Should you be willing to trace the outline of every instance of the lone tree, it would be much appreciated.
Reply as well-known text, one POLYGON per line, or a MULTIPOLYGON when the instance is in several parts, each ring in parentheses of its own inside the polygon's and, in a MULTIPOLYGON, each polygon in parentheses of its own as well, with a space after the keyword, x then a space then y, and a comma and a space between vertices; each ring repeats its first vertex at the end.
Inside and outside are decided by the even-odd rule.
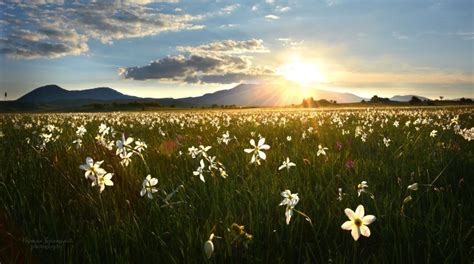
POLYGON ((409 102, 409 103, 413 105, 418 104, 420 104, 422 102, 418 97, 414 96, 412 96, 412 97, 409 102))

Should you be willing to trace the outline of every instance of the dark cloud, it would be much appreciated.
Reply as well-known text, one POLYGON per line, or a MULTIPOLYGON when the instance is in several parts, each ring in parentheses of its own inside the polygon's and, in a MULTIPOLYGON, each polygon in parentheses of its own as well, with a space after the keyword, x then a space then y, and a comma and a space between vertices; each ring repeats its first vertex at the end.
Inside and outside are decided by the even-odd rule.
POLYGON ((251 61, 252 57, 241 55, 245 50, 249 52, 254 52, 263 48, 262 40, 237 41, 227 40, 220 42, 215 42, 195 47, 181 47, 177 49, 191 54, 187 56, 180 55, 176 56, 170 56, 154 61, 147 65, 139 67, 129 67, 119 69, 119 73, 124 79, 143 80, 153 79, 173 81, 189 83, 235 83, 243 81, 256 80, 264 78, 270 78, 275 73, 271 70, 253 66, 251 61), (215 50, 210 49, 215 46, 215 50))
POLYGON ((174 31, 199 29, 204 27, 193 23, 203 18, 199 16, 194 16, 182 13, 178 14, 163 13, 159 8, 135 4, 136 3, 147 3, 153 1, 123 1, 91 2, 53 1, 31 1, 27 4, 20 1, 16 3, 11 2, 3 3, 3 13, 0 17, 1 35, 0 49, 2 53, 11 58, 22 59, 27 59, 47 57, 59 57, 69 55, 78 55, 89 50, 87 43, 89 39, 96 39, 104 43, 111 43, 115 40, 127 38, 155 35, 165 31, 174 31))

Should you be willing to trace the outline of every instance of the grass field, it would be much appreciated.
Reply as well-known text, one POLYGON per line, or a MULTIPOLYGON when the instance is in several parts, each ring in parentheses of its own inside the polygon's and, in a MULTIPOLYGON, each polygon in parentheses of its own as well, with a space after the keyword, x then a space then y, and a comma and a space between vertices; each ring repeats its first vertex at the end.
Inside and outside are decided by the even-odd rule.
POLYGON ((352 263, 359 262, 382 263, 471 263, 474 259, 473 228, 474 108, 397 109, 289 110, 201 111, 65 114, 7 114, 0 116, 0 262, 135 263, 144 262, 167 263, 352 263), (358 205, 362 205, 368 218, 351 215, 358 205), (354 218, 345 228, 355 225, 354 232, 340 228, 349 219, 346 213, 354 218), (87 157, 104 162, 91 169, 87 157), (295 193, 281 205, 285 189, 295 193), (297 166, 282 164, 288 159, 297 166))

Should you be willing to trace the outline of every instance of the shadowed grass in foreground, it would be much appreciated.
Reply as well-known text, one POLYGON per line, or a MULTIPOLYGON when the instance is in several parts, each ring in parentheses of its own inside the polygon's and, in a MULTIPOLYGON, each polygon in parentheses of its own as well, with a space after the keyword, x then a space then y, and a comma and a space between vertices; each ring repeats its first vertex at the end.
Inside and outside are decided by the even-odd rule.
POLYGON ((0 262, 91 262, 124 263, 140 261, 174 263, 230 262, 234 263, 355 262, 437 262, 460 263, 472 261, 472 229, 474 152, 472 108, 394 109, 379 110, 344 110, 324 111, 258 110, 219 112, 191 112, 7 115, 1 116, 0 148, 2 152, 0 176, 0 262), (377 219, 369 225, 370 237, 361 236, 357 241, 340 225, 349 220, 344 211, 347 207, 354 210, 362 204, 366 215, 374 215, 377 219), (87 157, 104 162, 99 166, 112 175, 113 186, 104 185, 103 191, 91 186, 94 179, 87 178, 79 167, 87 157), (298 194, 299 200, 293 207, 279 206, 284 189, 298 194), (151 198, 140 194, 147 174, 158 180, 151 198), (261 137, 270 147, 263 157, 244 149, 255 149, 249 142, 254 138, 256 145, 261 137), (212 233, 213 250, 208 261, 203 246, 212 233), (278 169, 287 158, 297 166, 278 169), (285 219, 287 209, 294 212, 287 226, 285 219), (132 154, 128 166, 124 162, 126 150, 132 154), (204 163, 202 181, 198 172, 201 159, 204 163), (192 146, 196 147, 195 159, 188 152, 192 146), (318 155, 318 145, 328 149, 318 155), (137 141, 144 142, 145 146, 139 150, 137 141), (360 185, 365 180, 368 187, 360 185))

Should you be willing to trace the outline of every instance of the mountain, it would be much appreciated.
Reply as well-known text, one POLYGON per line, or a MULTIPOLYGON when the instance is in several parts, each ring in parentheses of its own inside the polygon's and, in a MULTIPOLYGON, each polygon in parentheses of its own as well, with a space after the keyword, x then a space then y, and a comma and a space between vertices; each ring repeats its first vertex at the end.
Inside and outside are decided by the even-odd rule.
POLYGON ((430 99, 425 97, 414 95, 397 95, 390 98, 391 101, 406 102, 410 101, 413 98, 411 97, 416 97, 423 101, 428 100, 430 99))
POLYGON ((304 98, 313 97, 314 100, 326 99, 329 100, 335 100, 339 103, 359 102, 365 99, 349 93, 342 93, 312 88, 306 88, 298 85, 258 84, 241 84, 233 88, 226 90, 222 90, 212 93, 205 94, 197 97, 190 97, 178 99, 180 101, 202 106, 209 106, 214 104, 221 105, 256 106, 284 106, 294 104, 300 104, 304 98))
POLYGON ((110 88, 104 87, 83 90, 73 91, 66 90, 56 85, 47 85, 38 88, 17 99, 17 102, 26 103, 49 103, 80 100, 87 101, 87 100, 94 101, 105 101, 128 100, 134 100, 141 99, 138 97, 125 95, 110 88))
POLYGON ((86 110, 96 104, 110 104, 115 102, 121 104, 127 105, 131 103, 136 105, 136 102, 147 104, 148 103, 164 106, 189 107, 196 107, 218 105, 255 106, 277 106, 300 105, 304 98, 313 97, 314 100, 326 99, 327 100, 334 100, 340 103, 358 102, 365 99, 349 93, 341 93, 311 88, 307 88, 294 84, 286 84, 240 84, 233 88, 205 94, 201 96, 181 98, 176 99, 172 98, 144 98, 126 95, 109 88, 104 87, 82 90, 67 90, 55 85, 48 85, 37 88, 14 101, 0 102, 0 111, 33 111, 40 110, 45 111, 68 110, 86 110))

